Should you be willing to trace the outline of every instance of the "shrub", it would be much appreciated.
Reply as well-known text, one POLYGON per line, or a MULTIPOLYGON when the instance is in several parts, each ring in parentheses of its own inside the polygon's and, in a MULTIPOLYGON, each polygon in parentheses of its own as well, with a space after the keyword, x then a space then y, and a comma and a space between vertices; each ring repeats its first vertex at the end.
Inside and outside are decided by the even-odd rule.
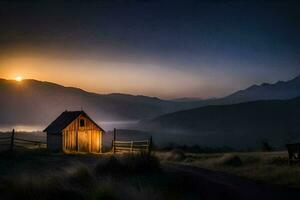
POLYGON ((245 165, 253 165, 261 162, 262 160, 263 159, 259 156, 254 156, 256 155, 252 156, 252 155, 250 156, 243 156, 242 159, 242 163, 245 165))
POLYGON ((262 144, 262 151, 264 152, 268 152, 273 151, 273 146, 272 148, 268 141, 263 141, 262 144))
POLYGON ((110 157, 105 160, 100 162, 96 165, 95 170, 96 175, 120 175, 126 171, 125 167, 116 157, 112 156, 113 157, 110 157))
POLYGON ((95 166, 95 171, 96 175, 122 176, 134 173, 146 172, 155 171, 159 171, 160 167, 160 163, 158 159, 153 155, 150 155, 145 153, 141 153, 139 154, 134 154, 128 155, 119 159, 115 157, 111 157, 104 161, 98 163, 96 167, 95 166))
POLYGON ((171 150, 173 151, 169 152, 166 158, 166 160, 171 161, 178 162, 182 161, 186 159, 186 157, 185 153, 181 150, 175 149, 176 150, 171 150))
POLYGON ((242 164, 242 162, 239 156, 231 154, 225 154, 225 155, 221 157, 218 163, 218 164, 222 165, 235 167, 243 165, 242 164))
POLYGON ((95 181, 94 177, 90 171, 89 168, 83 165, 75 169, 75 171, 71 172, 71 173, 68 178, 69 178, 69 182, 73 185, 83 187, 88 187, 93 186, 93 185, 95 181))
POLYGON ((268 163, 268 164, 277 165, 288 165, 289 161, 287 157, 275 157, 271 159, 270 159, 268 163))
POLYGON ((143 153, 139 153, 139 154, 128 155, 122 160, 125 167, 127 168, 128 172, 134 173, 145 172, 159 171, 160 169, 160 163, 157 157, 156 157, 152 154, 143 153))

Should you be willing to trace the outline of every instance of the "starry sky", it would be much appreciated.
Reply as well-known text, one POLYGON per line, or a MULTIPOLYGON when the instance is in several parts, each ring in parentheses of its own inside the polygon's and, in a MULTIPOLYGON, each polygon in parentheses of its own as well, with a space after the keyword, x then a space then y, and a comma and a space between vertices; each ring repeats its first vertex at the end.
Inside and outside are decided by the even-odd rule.
POLYGON ((14 79, 17 75, 27 79, 35 79, 59 83, 68 86, 79 87, 86 90, 99 93, 120 93, 139 94, 164 98, 195 97, 203 98, 220 97, 251 85, 266 82, 275 82, 279 80, 288 80, 300 74, 300 3, 296 1, 220 0, 116 0, 82 1, 78 0, 68 1, 0 1, 0 78, 14 79))

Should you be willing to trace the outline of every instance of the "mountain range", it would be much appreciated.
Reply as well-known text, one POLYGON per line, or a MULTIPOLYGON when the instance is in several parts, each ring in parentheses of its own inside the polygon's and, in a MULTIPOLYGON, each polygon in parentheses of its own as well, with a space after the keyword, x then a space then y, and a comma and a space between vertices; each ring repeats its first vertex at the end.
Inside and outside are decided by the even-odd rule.
POLYGON ((47 124, 63 111, 68 110, 78 110, 83 109, 92 116, 95 120, 100 121, 125 120, 148 120, 165 114, 183 110, 201 107, 209 105, 222 105, 259 100, 274 99, 289 99, 300 96, 300 76, 286 82, 280 81, 274 84, 269 84, 255 85, 222 98, 204 100, 198 99, 189 99, 183 98, 175 100, 165 100, 154 97, 127 95, 129 94, 99 94, 88 92, 78 88, 66 87, 53 83, 34 80, 23 80, 21 83, 13 80, 0 79, 0 124, 18 123, 21 124, 47 124))
POLYGON ((236 103, 252 101, 258 100, 285 99, 289 99, 294 98, 300 96, 300 75, 289 81, 279 81, 273 84, 265 83, 264 83, 260 85, 253 85, 247 89, 238 91, 222 99, 224 100, 228 103, 236 103))
POLYGON ((24 80, 21 82, 10 80, 0 79, 0 110, 0 124, 47 124, 62 112, 66 110, 78 110, 83 109, 97 121, 131 120, 148 119, 162 114, 190 108, 196 107, 196 103, 177 102, 164 100, 154 97, 127 95, 129 94, 109 94, 105 95, 101 94, 91 93, 78 88, 66 87, 53 83, 34 80, 24 80))
POLYGON ((263 83, 259 85, 253 85, 245 89, 237 91, 229 95, 222 98, 217 98, 205 100, 202 100, 202 105, 200 106, 213 105, 234 104, 237 103, 254 101, 261 100, 273 100, 277 99, 278 100, 291 99, 300 96, 300 74, 294 78, 288 81, 279 81, 273 84, 267 83, 263 83))
MULTIPOLYGON (((146 130, 160 132, 159 134, 169 135, 176 134, 177 139, 180 138, 188 144, 194 143, 212 146, 215 145, 223 146, 224 145, 241 148, 257 146, 264 140, 269 141, 279 146, 292 142, 299 141, 300 137, 300 125, 299 121, 300 111, 300 97, 289 100, 263 100, 236 104, 228 105, 214 105, 202 107, 194 109, 186 110, 164 115, 158 117, 140 124, 141 128, 146 130)), ((169 137, 168 141, 173 141, 169 137)))
POLYGON ((243 90, 234 93, 226 97, 219 99, 214 99, 204 102, 208 105, 192 109, 185 110, 163 115, 150 120, 142 121, 139 125, 139 129, 157 133, 158 137, 160 143, 168 143, 172 142, 180 144, 195 144, 207 146, 228 146, 243 149, 257 147, 264 141, 269 141, 276 146, 281 148, 287 143, 300 142, 300 125, 299 121, 300 111, 300 76, 286 82, 280 81, 274 84, 267 84, 255 85, 243 90))

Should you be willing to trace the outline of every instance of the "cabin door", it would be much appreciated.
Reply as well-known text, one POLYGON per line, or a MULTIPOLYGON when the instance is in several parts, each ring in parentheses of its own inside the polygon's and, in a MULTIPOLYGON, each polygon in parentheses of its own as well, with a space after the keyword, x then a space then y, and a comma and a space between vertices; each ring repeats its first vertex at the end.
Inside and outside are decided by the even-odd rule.
POLYGON ((89 152, 89 143, 90 135, 88 131, 78 131, 78 151, 81 152, 89 152))
POLYGON ((91 140, 91 151, 95 153, 99 153, 100 151, 100 144, 101 146, 100 141, 101 143, 100 138, 100 132, 98 131, 92 131, 91 140))

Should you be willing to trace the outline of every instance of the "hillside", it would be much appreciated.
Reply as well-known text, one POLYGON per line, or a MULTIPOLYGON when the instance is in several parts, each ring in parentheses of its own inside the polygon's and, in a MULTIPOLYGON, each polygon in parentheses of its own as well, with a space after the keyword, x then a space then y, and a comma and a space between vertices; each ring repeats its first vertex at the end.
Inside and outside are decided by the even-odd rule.
POLYGON ((160 116, 152 120, 145 122, 141 125, 144 129, 156 130, 170 134, 175 132, 184 136, 185 141, 189 139, 193 142, 198 141, 203 144, 216 145, 224 145, 238 147, 246 147, 243 145, 253 146, 258 145, 264 140, 271 141, 281 146, 287 142, 291 142, 300 139, 300 125, 299 121, 300 111, 300 97, 289 100, 266 100, 244 103, 229 105, 209 106, 188 110, 182 111, 160 116))
POLYGON ((194 106, 199 106, 199 107, 203 106, 212 105, 223 105, 234 104, 238 103, 255 101, 260 100, 285 100, 295 98, 300 96, 300 74, 294 78, 290 80, 286 81, 279 81, 273 84, 267 83, 263 83, 259 85, 253 85, 245 89, 237 91, 227 96, 220 98, 203 99, 191 98, 183 98, 173 99, 173 101, 180 102, 188 102, 194 106))
POLYGON ((64 110, 80 110, 81 108, 88 112, 95 120, 100 121, 133 120, 145 120, 165 114, 187 109, 210 105, 221 105, 267 99, 289 99, 300 95, 300 76, 286 82, 280 81, 274 84, 263 84, 259 86, 252 86, 244 90, 239 91, 223 98, 202 100, 195 98, 182 98, 171 100, 164 100, 154 97, 127 95, 129 94, 109 94, 105 95, 101 94, 91 93, 78 88, 66 87, 53 83, 45 82, 34 80, 25 80, 18 82, 11 80, 0 79, 0 92, 1 96, 0 101, 0 124, 39 124, 46 125, 64 110))
POLYGON ((53 120, 57 115, 66 110, 79 110, 82 108, 94 118, 101 121, 118 120, 135 120, 151 118, 165 113, 177 111, 182 109, 195 107, 194 103, 176 102, 159 99, 159 98, 143 96, 136 96, 124 94, 113 94, 103 95, 87 92, 78 88, 66 87, 57 84, 32 80, 23 80, 22 82, 18 82, 11 80, 0 79, 0 92, 1 96, 0 101, 0 124, 18 123, 25 124, 46 124, 53 120))

